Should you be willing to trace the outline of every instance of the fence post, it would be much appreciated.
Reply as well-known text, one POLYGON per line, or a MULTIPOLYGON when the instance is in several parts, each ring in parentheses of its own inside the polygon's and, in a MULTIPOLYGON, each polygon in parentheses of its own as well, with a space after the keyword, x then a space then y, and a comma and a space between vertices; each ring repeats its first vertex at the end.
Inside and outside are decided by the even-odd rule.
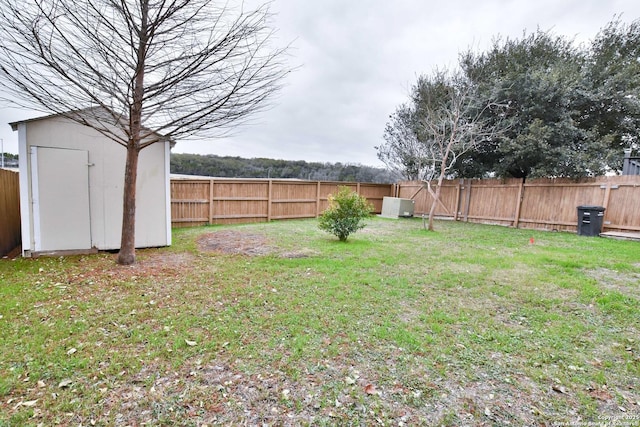
POLYGON ((463 185, 464 181, 464 179, 459 179, 456 188, 456 194, 455 198, 456 198, 454 213, 453 220, 456 221, 458 220, 458 214, 460 206, 460 199, 461 185, 463 185))
POLYGON ((316 218, 319 217, 320 213, 321 193, 321 183, 319 180, 317 183, 316 202, 316 218))
MULTIPOLYGON (((605 209, 602 220, 603 222, 603 228, 606 221, 605 221, 607 217, 607 213, 610 197, 612 186, 609 182, 606 185, 604 197, 603 201, 603 205, 602 205, 605 209)), ((613 186, 614 190, 618 188, 617 184, 616 186, 613 186)))
POLYGON ((208 220, 209 225, 213 225, 214 209, 214 179, 210 179, 209 184, 209 222, 208 220))
POLYGON ((513 226, 514 228, 518 228, 519 224, 519 218, 520 216, 523 199, 523 195, 525 178, 523 178, 519 186, 517 198, 516 202, 516 206, 514 222, 513 226))
POLYGON ((465 187, 466 193, 466 198, 464 218, 464 222, 468 222, 468 217, 470 208, 472 180, 471 179, 467 179, 467 183, 465 187))
POLYGON ((273 182, 270 178, 268 181, 268 196, 267 217, 267 222, 271 222, 272 212, 272 196, 273 182))
MULTIPOLYGON (((602 205, 606 210, 608 207, 609 202, 610 198, 610 195, 612 187, 608 182, 606 185, 603 185, 600 187, 605 189, 605 192, 602 205)), ((614 187, 617 188, 617 186, 614 187)))

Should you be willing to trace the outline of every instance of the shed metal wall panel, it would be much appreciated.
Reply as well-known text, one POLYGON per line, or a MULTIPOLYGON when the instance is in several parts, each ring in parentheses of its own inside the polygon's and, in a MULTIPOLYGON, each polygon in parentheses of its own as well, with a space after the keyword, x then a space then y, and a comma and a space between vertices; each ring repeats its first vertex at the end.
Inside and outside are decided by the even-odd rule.
POLYGON ((34 245, 36 251, 45 251, 91 249, 92 245, 89 200, 88 161, 88 152, 83 150, 74 150, 39 147, 32 147, 32 162, 34 228, 36 229, 34 245))

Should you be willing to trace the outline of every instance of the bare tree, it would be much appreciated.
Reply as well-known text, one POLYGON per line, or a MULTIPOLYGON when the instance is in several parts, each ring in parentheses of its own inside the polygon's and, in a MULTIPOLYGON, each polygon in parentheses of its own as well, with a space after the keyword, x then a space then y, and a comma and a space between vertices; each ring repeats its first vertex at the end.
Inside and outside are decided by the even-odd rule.
POLYGON ((452 168, 461 156, 477 148, 481 144, 496 138, 506 127, 506 122, 502 120, 488 120, 487 111, 491 110, 501 116, 499 110, 505 107, 492 101, 479 105, 474 86, 459 74, 436 70, 433 75, 420 77, 413 93, 413 101, 416 106, 416 133, 423 146, 424 162, 429 166, 425 169, 428 173, 423 179, 432 200, 428 218, 428 229, 432 231, 434 214, 440 199, 442 183, 451 172, 452 168), (435 188, 431 181, 437 180, 435 188))
POLYGON ((384 163, 389 170, 410 181, 422 180, 430 174, 431 163, 428 161, 425 146, 418 138, 416 131, 416 118, 415 109, 406 104, 401 104, 390 117, 390 121, 386 124, 383 137, 386 143, 376 147, 378 159, 384 163))
POLYGON ((127 150, 124 185, 122 236, 118 264, 135 263, 135 212, 137 165, 140 151, 157 141, 200 135, 221 136, 227 133, 230 126, 245 121, 249 115, 264 107, 265 101, 279 89, 283 78, 289 71, 283 63, 286 48, 273 49, 268 46, 274 33, 269 27, 271 15, 267 4, 252 10, 244 10, 243 5, 211 0, 3 0, 0 5, 0 81, 5 87, 1 97, 13 105, 61 115, 95 129, 127 150))

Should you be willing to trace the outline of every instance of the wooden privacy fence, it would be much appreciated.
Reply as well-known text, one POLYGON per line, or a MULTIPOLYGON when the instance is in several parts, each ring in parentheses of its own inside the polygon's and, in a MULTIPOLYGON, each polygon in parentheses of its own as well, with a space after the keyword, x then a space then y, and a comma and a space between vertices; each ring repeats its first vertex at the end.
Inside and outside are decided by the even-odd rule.
MULTIPOLYGON (((520 179, 454 180, 444 182, 441 191, 441 200, 436 209, 436 216, 458 220, 505 225, 515 227, 567 231, 577 231, 577 207, 585 205, 605 207, 602 231, 640 232, 640 176, 614 176, 592 178, 579 180, 559 179, 538 179, 524 182, 520 179)), ((422 182, 402 182, 397 184, 395 196, 403 198, 413 198, 415 202, 415 215, 428 213, 432 199, 422 182)))
POLYGON ((339 186, 345 186, 365 197, 373 204, 376 213, 381 213, 383 197, 394 195, 396 185, 390 184, 352 183, 334 182, 260 179, 193 179, 171 178, 171 215, 173 227, 180 227, 210 224, 225 224, 255 222, 264 222, 279 219, 312 218, 317 217, 328 205, 327 199, 329 194, 336 193, 339 186))
POLYGON ((0 169, 0 257, 5 255, 18 246, 21 242, 20 206, 19 187, 19 173, 4 169, 0 169))

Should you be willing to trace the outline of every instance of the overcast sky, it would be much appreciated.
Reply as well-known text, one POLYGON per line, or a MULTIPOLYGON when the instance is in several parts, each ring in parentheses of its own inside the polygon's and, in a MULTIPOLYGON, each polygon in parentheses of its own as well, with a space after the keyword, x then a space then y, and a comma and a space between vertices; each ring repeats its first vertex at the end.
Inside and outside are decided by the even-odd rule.
MULTIPOLYGON (((436 67, 455 67, 459 52, 469 49, 484 51, 495 36, 521 37, 524 31, 547 30, 584 42, 591 40, 599 30, 618 13, 626 23, 640 18, 640 0, 461 0, 455 1, 391 0, 274 0, 271 8, 276 14, 273 25, 278 31, 276 42, 280 44, 292 43, 290 66, 300 66, 289 78, 270 109, 254 117, 251 125, 236 129, 232 138, 204 141, 178 141, 174 152, 328 162, 336 162, 380 166, 374 147, 382 143, 385 123, 397 105, 406 101, 409 89, 419 74, 429 73, 436 67)), ((33 117, 33 113, 3 107, 0 111, 0 134, 6 152, 17 153, 17 135, 6 123, 33 117)))

